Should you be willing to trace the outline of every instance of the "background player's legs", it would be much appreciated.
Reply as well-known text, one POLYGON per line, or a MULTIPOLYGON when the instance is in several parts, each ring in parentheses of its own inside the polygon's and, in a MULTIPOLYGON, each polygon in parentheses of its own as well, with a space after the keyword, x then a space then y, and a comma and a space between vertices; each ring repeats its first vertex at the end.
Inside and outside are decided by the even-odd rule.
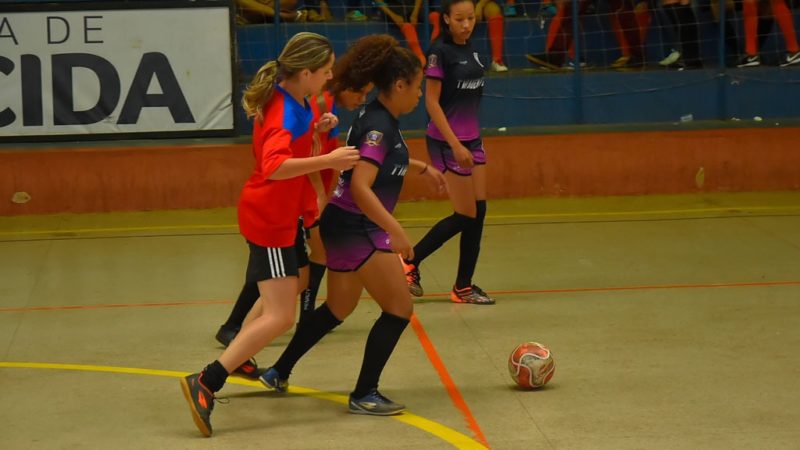
POLYGON ((454 213, 436 223, 414 247, 414 259, 407 262, 418 268, 421 262, 451 238, 463 230, 475 218, 475 197, 473 184, 470 176, 457 175, 450 171, 446 171, 445 176, 447 181, 449 197, 454 209, 454 213))
POLYGON ((324 246, 320 237, 319 231, 319 227, 315 226, 309 230, 310 236, 307 242, 310 251, 309 260, 308 281, 305 288, 301 293, 300 306, 300 316, 299 321, 302 322, 315 308, 316 298, 323 278, 326 270, 326 256, 324 246))
POLYGON ((472 281, 480 250, 480 245, 486 210, 486 165, 477 165, 473 168, 472 175, 470 178, 474 189, 475 199, 474 203, 476 212, 475 216, 462 232, 460 238, 460 253, 455 288, 460 289, 471 287, 472 281))
MULTIPOLYGON (((341 324, 344 319, 350 315, 357 305, 363 287, 359 278, 355 272, 346 272, 328 271, 328 300, 315 310, 303 321, 298 324, 296 331, 289 344, 275 363, 262 378, 269 386, 278 387, 277 381, 271 381, 274 379, 287 380, 298 360, 332 329, 341 324)), ((280 390, 286 389, 284 385, 280 390)))
POLYGON ((245 282, 228 318, 218 331, 215 337, 218 342, 224 346, 228 346, 239 331, 248 314, 259 297, 259 292, 257 283, 253 282, 245 282))

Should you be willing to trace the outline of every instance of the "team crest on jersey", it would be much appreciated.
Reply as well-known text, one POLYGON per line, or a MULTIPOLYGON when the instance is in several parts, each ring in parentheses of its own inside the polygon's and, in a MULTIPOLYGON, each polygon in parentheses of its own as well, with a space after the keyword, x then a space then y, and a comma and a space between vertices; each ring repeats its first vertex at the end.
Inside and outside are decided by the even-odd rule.
POLYGON ((430 68, 434 68, 438 66, 438 56, 435 54, 430 54, 428 58, 428 67, 430 68))
POLYGON ((381 141, 383 137, 383 133, 380 132, 375 130, 374 130, 367 132, 366 139, 366 144, 370 146, 377 146, 381 141))
POLYGON ((477 63, 483 68, 484 66, 481 62, 479 58, 478 52, 474 52, 473 55, 477 63))

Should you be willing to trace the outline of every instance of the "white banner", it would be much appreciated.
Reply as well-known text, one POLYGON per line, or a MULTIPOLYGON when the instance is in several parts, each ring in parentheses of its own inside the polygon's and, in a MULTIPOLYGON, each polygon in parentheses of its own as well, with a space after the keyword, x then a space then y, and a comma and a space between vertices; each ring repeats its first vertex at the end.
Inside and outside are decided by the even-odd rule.
POLYGON ((165 132, 233 129, 232 76, 230 11, 226 6, 205 8, 100 10, 0 13, 0 136, 25 136, 79 134, 165 132))

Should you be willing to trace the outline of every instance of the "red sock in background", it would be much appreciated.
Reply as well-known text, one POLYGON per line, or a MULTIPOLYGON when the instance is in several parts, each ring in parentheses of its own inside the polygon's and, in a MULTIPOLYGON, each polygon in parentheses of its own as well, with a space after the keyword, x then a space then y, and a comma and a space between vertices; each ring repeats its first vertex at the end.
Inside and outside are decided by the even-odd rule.
POLYGON ((545 51, 546 53, 550 51, 560 30, 562 21, 564 17, 566 5, 562 3, 557 6, 557 11, 551 22, 548 32, 546 40, 545 51))
POLYGON ((643 44, 646 40, 647 34, 652 17, 648 8, 646 2, 641 2, 636 5, 634 11, 639 29, 640 36, 640 40, 643 44))
POLYGON ((431 41, 433 41, 437 39, 441 32, 440 27, 440 13, 435 11, 434 12, 430 12, 429 17, 429 21, 432 26, 431 41))
POLYGON ((610 14, 610 20, 611 26, 615 37, 617 41, 620 46, 622 56, 629 57, 631 56, 630 47, 625 39, 624 34, 620 25, 619 17, 615 14, 610 14))
POLYGON ((504 28, 504 21, 502 16, 498 15, 499 16, 494 16, 488 19, 488 30, 493 61, 502 64, 503 60, 503 50, 504 28))
POLYGON ((743 4, 744 22, 745 46, 745 51, 748 56, 755 56, 758 54, 757 41, 757 37, 758 15, 756 1, 754 0, 744 0, 743 4))
POLYGON ((780 28, 783 34, 788 52, 793 53, 800 51, 797 40, 792 14, 784 0, 771 0, 772 13, 780 28))
POLYGON ((400 30, 407 42, 409 47, 412 51, 419 59, 423 67, 426 65, 426 59, 424 54, 421 49, 417 32, 415 27, 409 23, 404 23, 400 28, 400 30))

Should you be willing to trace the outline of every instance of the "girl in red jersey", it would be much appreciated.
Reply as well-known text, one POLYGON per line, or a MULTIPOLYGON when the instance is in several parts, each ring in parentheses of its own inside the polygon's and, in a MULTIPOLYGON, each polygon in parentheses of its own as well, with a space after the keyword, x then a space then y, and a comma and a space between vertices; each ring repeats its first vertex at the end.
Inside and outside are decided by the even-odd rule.
POLYGON ((307 174, 325 169, 346 170, 358 161, 358 151, 351 148, 340 148, 321 156, 311 156, 312 140, 311 109, 305 97, 318 93, 332 76, 334 57, 330 40, 317 34, 304 32, 291 37, 276 62, 270 61, 260 68, 245 92, 242 102, 248 116, 254 118, 253 149, 256 162, 253 173, 245 185, 238 206, 239 228, 251 248, 247 271, 247 281, 256 282, 263 301, 253 320, 247 323, 219 358, 208 365, 200 372, 181 379, 181 386, 196 426, 206 437, 212 434, 210 417, 216 392, 220 390, 231 373, 278 336, 290 329, 294 325, 296 295, 298 291, 298 265, 295 247, 297 221, 310 197, 316 196, 307 174))
MULTIPOLYGON (((310 101, 313 117, 312 123, 318 124, 326 114, 335 113, 337 105, 352 111, 365 103, 367 95, 375 87, 372 82, 375 53, 387 45, 397 45, 397 41, 387 34, 356 41, 342 58, 334 65, 333 78, 328 84, 327 89, 310 101)), ((301 298, 300 319, 301 323, 315 307, 316 298, 325 270, 325 251, 320 238, 317 223, 319 212, 323 209, 336 178, 332 170, 328 169, 319 172, 318 178, 312 174, 308 176, 319 179, 320 183, 314 183, 318 194, 318 200, 309 204, 303 219, 307 241, 303 240, 302 234, 297 234, 296 251, 299 259, 301 298), (305 251, 306 242, 310 251, 308 256, 305 251)), ((223 346, 228 346, 239 331, 259 297, 259 292, 256 283, 245 283, 226 322, 220 327, 215 337, 223 346)), ((326 154, 338 147, 338 127, 334 127, 329 130, 318 133, 321 149, 320 154, 326 154)), ((253 360, 236 370, 251 379, 260 375, 253 360)))

